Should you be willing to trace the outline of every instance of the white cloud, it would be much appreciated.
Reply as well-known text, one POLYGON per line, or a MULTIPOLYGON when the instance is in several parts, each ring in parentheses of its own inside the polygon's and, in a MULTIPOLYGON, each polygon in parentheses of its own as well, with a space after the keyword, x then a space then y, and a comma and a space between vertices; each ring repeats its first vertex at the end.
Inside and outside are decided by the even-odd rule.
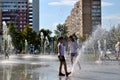
POLYGON ((48 3, 48 5, 57 6, 62 5, 71 6, 75 4, 73 3, 77 3, 75 2, 79 0, 59 0, 61 1, 53 2, 48 3))
POLYGON ((109 15, 102 18, 104 19, 113 20, 120 21, 120 14, 113 14, 111 15, 109 15))
POLYGON ((104 16, 103 19, 103 26, 107 28, 108 28, 108 30, 113 26, 120 24, 120 14, 111 14, 113 15, 104 16))
POLYGON ((110 2, 102 2, 102 6, 110 6, 114 4, 110 2))
MULTIPOLYGON (((53 2, 49 2, 48 5, 57 6, 63 5, 70 6, 74 5, 78 0, 61 0, 59 1, 53 2)), ((110 2, 102 2, 102 6, 110 6, 114 4, 110 2)))
POLYGON ((59 24, 63 24, 65 22, 57 22, 53 23, 53 29, 55 30, 57 25, 59 24))

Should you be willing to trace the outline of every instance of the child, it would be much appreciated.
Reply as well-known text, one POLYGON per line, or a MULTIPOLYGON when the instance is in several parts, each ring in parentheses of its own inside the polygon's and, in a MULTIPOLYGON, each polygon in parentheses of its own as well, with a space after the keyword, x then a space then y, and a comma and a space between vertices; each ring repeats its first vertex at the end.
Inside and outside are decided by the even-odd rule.
POLYGON ((71 72, 67 72, 67 66, 66 61, 64 55, 64 45, 63 47, 64 38, 63 37, 59 37, 58 40, 59 44, 58 42, 58 57, 60 62, 59 71, 59 76, 64 76, 66 75, 62 73, 62 65, 64 65, 64 69, 67 77, 68 76, 72 73, 71 72))
POLYGON ((116 48, 117 55, 116 59, 118 60, 120 55, 120 41, 119 39, 116 45, 115 46, 115 50, 116 48))
POLYGON ((71 55, 71 63, 73 66, 73 58, 76 57, 77 53, 77 46, 78 46, 75 41, 73 37, 71 35, 69 38, 69 42, 68 49, 69 47, 69 52, 71 55))

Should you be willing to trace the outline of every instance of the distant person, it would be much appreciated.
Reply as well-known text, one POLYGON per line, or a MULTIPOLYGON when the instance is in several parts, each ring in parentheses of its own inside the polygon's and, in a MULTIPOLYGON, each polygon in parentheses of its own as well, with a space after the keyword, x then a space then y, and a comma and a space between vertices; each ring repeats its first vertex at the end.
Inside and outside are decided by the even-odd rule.
POLYGON ((106 60, 108 58, 110 61, 110 57, 106 54, 106 52, 104 48, 102 48, 100 54, 101 54, 100 57, 102 60, 106 60))
POLYGON ((34 47, 31 43, 30 48, 30 54, 33 54, 34 52, 34 47))
POLYGON ((77 41, 76 43, 74 39, 71 35, 69 38, 69 42, 68 46, 69 52, 71 56, 71 63, 73 66, 73 60, 77 55, 77 47, 78 49, 77 41))
POLYGON ((67 71, 67 66, 66 61, 64 55, 64 44, 63 46, 64 38, 63 37, 59 37, 58 40, 58 57, 60 62, 59 69, 59 76, 65 76, 66 73, 66 76, 68 76, 72 73, 67 71), (62 72, 62 68, 63 64, 64 66, 65 74, 63 74, 62 72))
POLYGON ((119 39, 115 46, 116 51, 117 53, 116 58, 118 61, 120 54, 120 41, 119 39))

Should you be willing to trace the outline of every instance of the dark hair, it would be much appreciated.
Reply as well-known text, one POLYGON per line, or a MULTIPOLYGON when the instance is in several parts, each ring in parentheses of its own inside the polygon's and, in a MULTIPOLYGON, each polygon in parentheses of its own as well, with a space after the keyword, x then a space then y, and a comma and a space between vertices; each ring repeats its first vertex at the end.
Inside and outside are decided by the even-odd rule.
POLYGON ((65 38, 62 37, 59 37, 58 40, 59 41, 65 38))
POLYGON ((69 36, 69 39, 70 37, 73 42, 75 41, 73 37, 74 36, 69 36))

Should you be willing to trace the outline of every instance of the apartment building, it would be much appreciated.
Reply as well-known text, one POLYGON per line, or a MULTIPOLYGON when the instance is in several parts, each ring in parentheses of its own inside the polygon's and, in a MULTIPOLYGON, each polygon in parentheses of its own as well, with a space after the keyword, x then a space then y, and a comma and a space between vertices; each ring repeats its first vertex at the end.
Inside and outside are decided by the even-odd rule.
POLYGON ((39 25, 40 27, 39 20, 39 12, 40 14, 39 5, 40 0, 33 0, 32 5, 33 3, 33 28, 38 34, 39 30, 39 25))
POLYGON ((0 15, 1 13, 0 18, 0 27, 2 27, 2 22, 5 21, 8 26, 11 21, 16 25, 16 26, 19 30, 23 30, 25 26, 28 22, 28 15, 29 17, 28 10, 28 0, 0 0, 0 6, 1 4, 0 9, 0 15))
POLYGON ((70 14, 65 21, 65 23, 68 27, 69 35, 74 34, 74 33, 82 37, 85 36, 89 36, 91 34, 92 30, 96 28, 98 26, 96 25, 101 25, 101 0, 81 0, 77 2, 76 2, 73 9, 72 9, 70 14))

